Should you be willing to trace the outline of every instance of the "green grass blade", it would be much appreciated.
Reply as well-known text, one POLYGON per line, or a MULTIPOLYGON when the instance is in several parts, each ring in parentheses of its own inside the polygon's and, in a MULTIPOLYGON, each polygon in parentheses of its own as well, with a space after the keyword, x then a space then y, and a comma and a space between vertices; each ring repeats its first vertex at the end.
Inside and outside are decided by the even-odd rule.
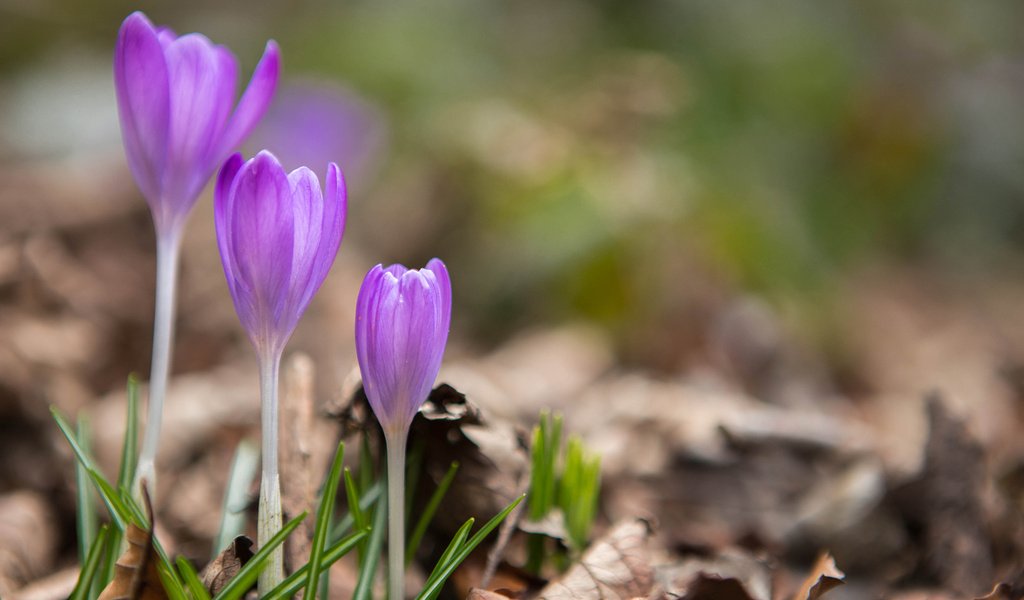
POLYGON ((183 580, 192 596, 192 600, 212 600, 206 588, 200 580, 198 574, 192 564, 183 556, 178 556, 176 562, 179 574, 183 580))
POLYGON ((418 596, 416 600, 431 600, 439 594, 445 582, 455 569, 508 515, 525 498, 525 494, 515 500, 500 513, 490 520, 471 538, 466 542, 448 562, 436 578, 432 576, 429 584, 425 586, 418 596))
POLYGON ((99 472, 91 458, 78 442, 74 431, 63 416, 59 412, 56 407, 51 406, 51 413, 58 427, 71 447, 78 461, 85 469, 99 472))
MULTIPOLYGON (((308 581, 309 566, 308 563, 287 578, 261 600, 279 600, 292 597, 298 590, 307 585, 308 581)), ((369 530, 365 530, 354 533, 332 545, 325 550, 321 564, 322 568, 326 569, 349 552, 369 534, 369 530)))
POLYGON ((122 447, 121 459, 118 478, 118 486, 130 489, 134 480, 138 455, 138 420, 139 386, 137 376, 133 374, 128 377, 127 390, 127 407, 125 435, 122 447))
MULTIPOLYGON (((372 484, 362 496, 359 500, 358 504, 361 511, 366 515, 381 496, 382 485, 378 482, 372 484)), ((353 527, 355 520, 350 510, 343 517, 332 529, 330 539, 335 540, 339 539, 347 533, 353 527)))
MULTIPOLYGON (((76 462, 75 468, 77 505, 76 519, 78 539, 79 564, 83 565, 87 563, 97 532, 98 524, 92 491, 87 470, 80 462, 76 462)), ((79 416, 76 437, 86 454, 91 453, 90 443, 91 437, 90 430, 87 418, 83 415, 79 416)))
POLYGON ((428 501, 409 538, 405 556, 405 565, 409 564, 426 531, 429 524, 452 483, 459 467, 458 461, 453 461, 445 475, 428 501))
POLYGON ((257 445, 248 440, 243 440, 237 447, 233 458, 223 499, 221 521, 218 533, 215 539, 212 555, 216 556, 238 536, 244 532, 246 520, 245 510, 247 502, 249 486, 257 473, 260 456, 260 451, 257 445))
POLYGON ((90 596, 90 592, 94 587, 94 583, 99 572, 102 568, 101 562, 104 556, 104 548, 107 542, 110 529, 105 525, 99 529, 87 553, 87 557, 82 563, 78 581, 68 600, 87 600, 90 596))
POLYGON ((376 478, 369 439, 369 435, 364 432, 361 438, 361 442, 359 460, 359 468, 358 472, 359 480, 359 489, 364 490, 369 490, 371 485, 376 478))
POLYGON ((302 521, 308 514, 303 512, 283 526, 281 530, 270 539, 245 565, 222 591, 216 596, 215 600, 231 600, 242 597, 252 586, 256 580, 260 571, 268 560, 272 551, 284 541, 287 537, 302 521))
POLYGON ((427 586, 436 580, 454 557, 465 541, 475 521, 475 518, 470 518, 463 524, 453 537, 451 541, 442 554, 424 585, 427 586))
POLYGON ((348 468, 344 468, 344 479, 346 495, 349 511, 352 516, 356 529, 361 530, 369 527, 368 518, 360 506, 360 497, 359 492, 348 468))
POLYGON ((100 574, 100 578, 96 580, 94 584, 92 597, 98 597, 100 592, 113 578, 115 574, 116 562, 120 554, 120 548, 123 538, 122 532, 115 527, 108 528, 109 534, 109 541, 105 549, 103 560, 103 566, 100 574))
POLYGON ((375 509, 373 527, 360 568, 356 589, 354 590, 352 600, 369 600, 371 597, 373 581, 381 554, 386 529, 387 515, 387 501, 382 497, 375 509))
POLYGON ((308 565, 309 569, 308 584, 304 598, 311 600, 315 600, 320 579, 321 565, 329 531, 331 518, 333 514, 343 461, 344 453, 344 443, 339 443, 324 489, 318 509, 308 565))
POLYGON ((188 596, 182 583, 179 579, 176 571, 165 561, 159 561, 157 565, 157 571, 165 590, 170 600, 189 600, 188 596))

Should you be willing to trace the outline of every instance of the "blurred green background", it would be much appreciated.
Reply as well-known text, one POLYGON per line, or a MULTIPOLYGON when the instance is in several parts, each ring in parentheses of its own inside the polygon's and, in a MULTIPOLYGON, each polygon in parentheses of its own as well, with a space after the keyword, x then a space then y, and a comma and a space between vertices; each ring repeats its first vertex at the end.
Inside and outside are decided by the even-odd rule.
POLYGON ((77 2, 0 2, 0 158, 6 166, 78 153, 120 151, 109 63, 119 22, 134 8, 180 32, 197 31, 231 47, 249 73, 268 37, 279 40, 288 81, 325 92, 322 106, 302 108, 303 87, 291 92, 292 104, 274 105, 276 130, 257 132, 256 140, 339 161, 353 184, 347 241, 375 261, 420 264, 435 254, 449 262, 458 299, 457 320, 483 345, 495 343, 521 327, 585 317, 612 332, 622 361, 670 371, 684 361, 709 307, 736 293, 754 292, 774 304, 811 338, 826 337, 842 303, 843 280, 872 264, 893 264, 998 278, 1020 273, 1024 223, 1024 4, 1008 1, 908 0, 798 0, 524 1, 441 0, 429 2, 77 2), (336 129, 286 125, 321 110, 338 118, 336 129))

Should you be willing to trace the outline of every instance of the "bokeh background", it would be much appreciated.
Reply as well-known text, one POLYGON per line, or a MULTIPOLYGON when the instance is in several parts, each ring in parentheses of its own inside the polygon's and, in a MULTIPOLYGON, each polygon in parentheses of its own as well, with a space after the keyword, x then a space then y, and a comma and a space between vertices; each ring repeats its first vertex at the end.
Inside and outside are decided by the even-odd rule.
MULTIPOLYGON (((920 399, 926 390, 941 390, 1007 470, 1019 465, 1024 374, 1024 4, 1007 0, 964 2, 956 0, 778 0, 522 1, 440 0, 429 2, 152 2, 0 0, 0 448, 0 488, 55 489, 58 476, 15 466, 50 443, 49 403, 71 412, 121 388, 128 371, 148 373, 153 281, 153 233, 145 204, 131 180, 121 149, 111 70, 114 41, 122 19, 135 8, 180 32, 198 31, 232 48, 248 74, 270 37, 281 45, 285 70, 275 104, 244 150, 272 149, 288 167, 308 164, 321 174, 329 160, 340 163, 350 183, 348 228, 337 264, 290 346, 315 357, 320 394, 337 396, 353 365, 351 317, 361 275, 376 262, 419 265, 435 255, 447 261, 455 289, 452 362, 488 355, 532 331, 586 330, 587 334, 518 362, 515 377, 538 380, 535 407, 570 389, 579 369, 638 373, 671 381, 702 372, 775 405, 837 407, 877 428, 891 467, 913 463, 925 434, 920 399)), ((189 222, 180 294, 175 373, 186 376, 240 364, 255 369, 219 269, 209 190, 189 222)))

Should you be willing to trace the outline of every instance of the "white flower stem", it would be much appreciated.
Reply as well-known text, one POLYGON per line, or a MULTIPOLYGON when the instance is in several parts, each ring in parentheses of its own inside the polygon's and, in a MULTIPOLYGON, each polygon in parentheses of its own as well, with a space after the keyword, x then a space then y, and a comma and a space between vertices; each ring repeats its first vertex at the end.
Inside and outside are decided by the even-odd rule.
POLYGON ((133 496, 141 502, 141 482, 145 479, 151 498, 155 498, 156 480, 155 462, 159 439, 164 401, 168 384, 174 328, 175 300, 181 236, 180 229, 157 233, 155 308, 153 344, 146 423, 133 486, 133 496))
POLYGON ((389 535, 388 548, 389 570, 389 600, 404 600, 404 564, 405 548, 404 541, 405 475, 406 445, 408 433, 407 428, 399 432, 385 433, 387 453, 387 477, 389 522, 388 529, 389 535))
MULTIPOLYGON (((258 516, 257 539, 258 547, 262 548, 282 527, 282 514, 280 484, 278 468, 278 383, 281 355, 279 351, 260 356, 261 413, 262 427, 262 475, 258 516)), ((284 580, 283 555, 283 545, 279 545, 272 553, 258 580, 258 590, 261 596, 265 595, 284 580)))

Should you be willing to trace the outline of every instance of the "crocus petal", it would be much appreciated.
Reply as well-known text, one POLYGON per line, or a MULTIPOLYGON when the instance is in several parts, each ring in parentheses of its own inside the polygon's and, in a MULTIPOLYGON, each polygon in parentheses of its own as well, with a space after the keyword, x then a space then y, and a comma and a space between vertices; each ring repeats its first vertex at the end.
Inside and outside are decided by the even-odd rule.
POLYGON ((245 164, 239 172, 229 193, 233 198, 227 226, 232 228, 231 258, 237 280, 250 286, 260 327, 248 330, 256 346, 278 345, 281 341, 273 328, 280 318, 286 299, 284 295, 291 277, 294 230, 290 184, 282 168, 273 155, 264 151, 245 164))
POLYGON ((409 270, 399 264, 385 268, 379 265, 370 270, 363 282, 357 302, 356 349, 365 389, 370 404, 388 435, 404 433, 431 390, 439 370, 450 323, 450 283, 444 264, 436 260, 419 270, 409 270))
POLYGON ((265 150, 243 165, 238 154, 228 159, 218 178, 215 194, 215 221, 223 267, 238 315, 254 346, 260 354, 280 352, 324 279, 338 249, 344 220, 344 204, 339 195, 339 174, 336 167, 328 170, 329 197, 325 197, 315 174, 304 166, 287 175, 275 157, 265 150), (337 222, 326 225, 328 219, 337 222), (329 251, 329 259, 322 255, 329 251))
POLYGON ((173 203, 177 212, 188 213, 216 165, 204 162, 212 146, 219 145, 219 135, 227 118, 234 96, 237 78, 237 62, 227 49, 215 47, 204 35, 190 34, 179 38, 169 45, 165 51, 170 79, 171 126, 168 149, 168 168, 164 175, 165 201, 173 203))
POLYGON ((153 26, 142 13, 135 12, 125 20, 119 32, 114 61, 115 84, 122 134, 129 166, 140 189, 149 203, 160 227, 160 195, 162 174, 164 170, 169 126, 169 102, 168 71, 162 47, 153 26))
MULTIPOLYGON (((345 227, 345 220, 347 212, 347 198, 345 184, 342 173, 336 164, 330 163, 327 170, 325 193, 323 197, 323 216, 320 224, 321 228, 317 250, 311 261, 311 280, 315 282, 317 288, 321 285, 335 259, 341 244, 345 227)), ((317 290, 312 288, 308 294, 310 299, 317 290)))
POLYGON ((229 216, 232 210, 232 197, 230 193, 233 182, 243 163, 243 159, 241 153, 235 153, 227 159, 221 170, 217 179, 214 196, 215 226, 220 254, 222 263, 232 297, 237 296, 236 289, 236 279, 234 275, 233 262, 227 258, 231 256, 232 240, 232 229, 226 225, 230 221, 229 216))
POLYGON ((276 88, 280 70, 280 51, 276 43, 272 40, 267 43, 263 56, 256 67, 250 81, 226 127, 221 136, 220 144, 213 152, 209 158, 215 163, 237 147, 252 130, 269 106, 276 88))

